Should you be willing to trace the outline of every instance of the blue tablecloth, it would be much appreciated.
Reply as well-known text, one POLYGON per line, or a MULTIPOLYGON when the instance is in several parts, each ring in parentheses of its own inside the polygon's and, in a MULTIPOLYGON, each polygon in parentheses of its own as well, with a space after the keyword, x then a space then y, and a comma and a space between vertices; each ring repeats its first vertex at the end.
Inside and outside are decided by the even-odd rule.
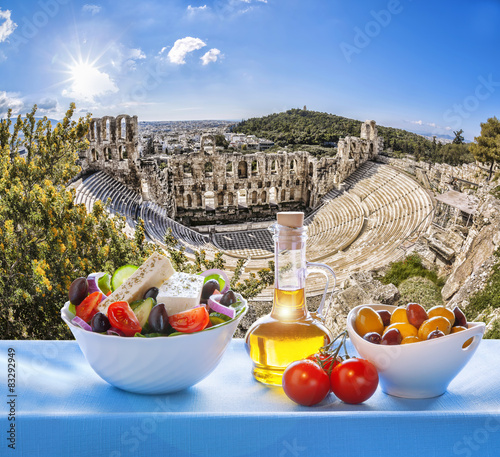
POLYGON ((172 395, 146 396, 124 392, 109 385, 96 375, 88 365, 75 341, 0 341, 0 368, 2 383, 2 418, 0 455, 35 457, 80 456, 124 457, 131 456, 271 456, 276 457, 365 456, 480 456, 500 456, 500 341, 484 340, 474 357, 441 397, 424 400, 406 400, 386 395, 379 390, 363 405, 346 405, 331 395, 319 405, 309 408, 299 406, 288 400, 281 388, 268 388, 254 381, 250 371, 251 365, 241 340, 233 340, 221 363, 211 375, 194 387, 172 395), (8 348, 16 349, 16 397, 8 397, 7 368, 8 348), (15 398, 16 450, 8 448, 9 406, 6 402, 15 398))

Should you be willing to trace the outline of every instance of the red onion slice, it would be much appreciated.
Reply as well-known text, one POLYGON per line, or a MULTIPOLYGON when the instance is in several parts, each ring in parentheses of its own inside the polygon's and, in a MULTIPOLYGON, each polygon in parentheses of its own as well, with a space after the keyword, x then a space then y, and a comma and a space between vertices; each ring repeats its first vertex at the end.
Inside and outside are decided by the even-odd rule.
POLYGON ((122 331, 114 327, 111 327, 111 328, 107 330, 107 334, 109 335, 122 336, 124 337, 125 335, 122 331))
POLYGON ((232 319, 234 318, 236 314, 236 310, 233 308, 224 306, 214 299, 216 297, 221 297, 221 295, 214 295, 208 299, 208 304, 212 310, 221 314, 223 314, 231 318, 232 319))
POLYGON ((92 273, 87 277, 88 285, 88 293, 89 295, 94 292, 98 291, 102 293, 101 300, 101 302, 105 300, 107 297, 98 286, 98 282, 99 278, 105 275, 107 273, 101 272, 97 272, 99 273, 92 273))
POLYGON ((218 275, 222 277, 224 281, 224 286, 222 290, 220 292, 223 294, 229 290, 230 290, 230 282, 226 273, 223 271, 219 269, 210 269, 200 273, 200 276, 207 277, 213 275, 218 275))
POLYGON ((75 316, 71 321, 74 325, 78 326, 84 330, 91 331, 93 331, 92 330, 91 326, 84 321, 84 320, 77 316, 75 316))

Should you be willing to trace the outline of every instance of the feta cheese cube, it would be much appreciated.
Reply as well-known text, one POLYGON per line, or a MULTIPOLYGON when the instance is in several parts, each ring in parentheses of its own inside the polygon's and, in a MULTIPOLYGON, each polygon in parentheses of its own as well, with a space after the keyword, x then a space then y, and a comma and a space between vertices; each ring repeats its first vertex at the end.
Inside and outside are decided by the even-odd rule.
POLYGON ((164 303, 168 314, 170 316, 192 308, 199 305, 204 281, 204 277, 197 275, 180 272, 175 272, 170 278, 161 285, 157 298, 157 303, 164 303))

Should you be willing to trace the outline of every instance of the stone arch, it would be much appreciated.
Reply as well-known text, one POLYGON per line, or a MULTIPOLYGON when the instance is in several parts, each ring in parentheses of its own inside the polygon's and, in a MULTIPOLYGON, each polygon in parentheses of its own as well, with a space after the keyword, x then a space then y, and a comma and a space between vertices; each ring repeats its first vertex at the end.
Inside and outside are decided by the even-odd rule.
POLYGON ((294 189, 291 189, 290 191, 289 200, 292 201, 293 201, 295 196, 294 193, 294 189))
POLYGON ((261 200, 262 204, 266 204, 267 202, 267 192, 264 190, 261 194, 261 200))
POLYGON ((233 193, 228 193, 228 205, 234 205, 234 197, 233 193))
POLYGON ((272 160, 271 165, 271 174, 277 174, 277 164, 276 160, 272 160))
POLYGON ((251 195, 251 200, 252 204, 256 204, 257 202, 258 194, 257 196, 257 191, 253 191, 251 195))
POLYGON ((201 193, 197 193, 197 203, 196 201, 197 205, 195 206, 199 207, 202 207, 203 203, 202 195, 201 193))
POLYGON ((369 153, 372 154, 374 153, 374 147, 373 142, 370 142, 369 149, 369 153))
POLYGON ((213 191, 208 191, 204 193, 205 203, 205 209, 208 210, 215 210, 215 195, 213 191))
POLYGON ((205 177, 209 177, 213 176, 213 166, 212 162, 208 161, 209 162, 205 162, 204 168, 205 172, 205 177))
POLYGON ((312 177, 314 173, 314 166, 312 162, 310 162, 309 165, 309 176, 311 176, 312 177))
POLYGON ((111 141, 112 137, 111 130, 111 121, 109 116, 106 116, 100 119, 100 123, 102 138, 103 141, 111 141))
POLYGON ((280 202, 281 201, 285 201, 286 199, 286 193, 285 189, 282 189, 281 194, 280 202))
POLYGON ((252 176, 256 176, 258 174, 259 170, 259 165, 257 160, 253 160, 251 163, 251 172, 252 176))
POLYGON ((189 208, 192 206, 192 198, 190 194, 187 194, 186 200, 187 200, 186 206, 189 208))
POLYGON ((187 162, 186 161, 183 165, 183 175, 186 177, 191 177, 192 175, 192 171, 191 164, 187 162))
POLYGON ((238 178, 247 178, 248 176, 248 169, 247 162, 245 161, 240 161, 238 165, 238 178))
POLYGON ((210 139, 212 143, 212 154, 216 154, 216 136, 212 134, 203 134, 201 135, 200 144, 200 150, 203 154, 205 151, 205 140, 210 139))
POLYGON ((290 162, 290 173, 292 174, 296 173, 297 164, 295 159, 292 159, 290 162))
POLYGON ((269 203, 272 205, 277 205, 277 191, 276 187, 271 187, 269 190, 269 203))
POLYGON ((226 164, 226 176, 232 176, 233 174, 233 163, 230 161, 229 160, 226 164))
POLYGON ((91 153, 92 161, 95 162, 98 160, 98 154, 95 148, 92 148, 91 153))
POLYGON ((224 194, 223 192, 219 192, 217 196, 217 205, 220 207, 224 206, 224 194))
POLYGON ((127 146, 125 145, 120 145, 119 148, 119 154, 120 160, 126 160, 128 159, 128 155, 127 146))
POLYGON ((127 123, 125 118, 121 118, 120 121, 120 136, 118 136, 122 139, 126 139, 127 127, 127 123))
POLYGON ((247 198, 247 190, 245 189, 242 189, 238 190, 238 206, 244 207, 248 207, 247 198))
POLYGON ((112 151, 110 147, 107 147, 105 150, 105 160, 107 161, 111 161, 112 159, 112 151))

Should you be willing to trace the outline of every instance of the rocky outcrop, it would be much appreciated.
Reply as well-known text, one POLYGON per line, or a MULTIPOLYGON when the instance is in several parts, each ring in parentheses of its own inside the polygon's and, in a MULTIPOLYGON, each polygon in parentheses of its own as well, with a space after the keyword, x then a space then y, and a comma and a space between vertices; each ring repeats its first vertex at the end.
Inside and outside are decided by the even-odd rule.
POLYGON ((323 313, 325 321, 325 325, 336 335, 345 330, 346 326, 346 319, 347 315, 351 309, 358 305, 382 303, 387 304, 395 304, 399 298, 399 291, 393 284, 385 285, 375 279, 372 272, 358 272, 352 274, 345 283, 345 288, 334 295, 333 299, 325 308, 323 313))
POLYGON ((478 209, 474 220, 474 224, 469 233, 456 260, 452 271, 442 291, 443 298, 446 300, 452 299, 459 291, 463 287, 470 282, 471 278, 477 278, 477 272, 485 266, 491 266, 495 263, 494 252, 500 245, 500 201, 494 198, 492 195, 486 194, 482 203, 478 209))

